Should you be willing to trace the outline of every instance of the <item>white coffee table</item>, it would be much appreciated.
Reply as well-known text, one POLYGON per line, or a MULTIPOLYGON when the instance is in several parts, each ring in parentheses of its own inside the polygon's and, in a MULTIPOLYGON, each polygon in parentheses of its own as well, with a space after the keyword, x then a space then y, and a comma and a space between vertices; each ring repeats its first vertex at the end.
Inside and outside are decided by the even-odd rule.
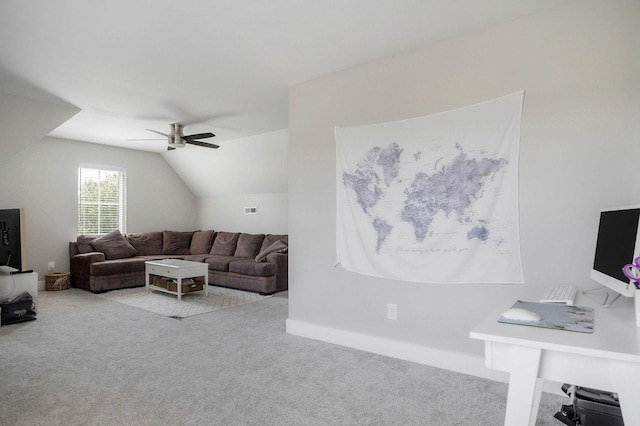
POLYGON ((164 260, 145 261, 145 284, 147 289, 156 290, 177 295, 178 300, 181 300, 183 294, 182 287, 182 280, 187 278, 204 277, 204 289, 205 295, 208 295, 208 264, 201 262, 195 262, 176 259, 162 259, 164 260), (173 291, 165 288, 153 285, 150 281, 150 275, 155 275, 177 279, 177 291, 173 291))

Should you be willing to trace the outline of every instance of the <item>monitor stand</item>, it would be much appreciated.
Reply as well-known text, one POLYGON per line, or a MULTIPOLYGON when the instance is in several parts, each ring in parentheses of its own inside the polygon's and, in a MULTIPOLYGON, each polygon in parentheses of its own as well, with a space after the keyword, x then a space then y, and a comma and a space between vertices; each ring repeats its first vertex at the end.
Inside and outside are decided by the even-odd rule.
POLYGON ((610 306, 615 302, 621 297, 621 293, 617 293, 617 294, 610 303, 607 303, 608 300, 610 296, 609 290, 606 286, 602 286, 594 289, 589 290, 585 290, 581 293, 584 294, 594 294, 605 293, 606 295, 605 299, 603 303, 602 307, 606 308, 610 306))

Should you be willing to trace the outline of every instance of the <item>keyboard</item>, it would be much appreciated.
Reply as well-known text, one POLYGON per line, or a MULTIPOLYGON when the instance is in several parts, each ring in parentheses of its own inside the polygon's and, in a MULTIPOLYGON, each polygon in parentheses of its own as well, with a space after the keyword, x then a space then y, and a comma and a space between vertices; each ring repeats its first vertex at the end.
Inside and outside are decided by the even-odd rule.
POLYGON ((577 292, 577 288, 574 286, 558 286, 550 289, 540 301, 542 303, 563 303, 567 305, 573 305, 577 292))

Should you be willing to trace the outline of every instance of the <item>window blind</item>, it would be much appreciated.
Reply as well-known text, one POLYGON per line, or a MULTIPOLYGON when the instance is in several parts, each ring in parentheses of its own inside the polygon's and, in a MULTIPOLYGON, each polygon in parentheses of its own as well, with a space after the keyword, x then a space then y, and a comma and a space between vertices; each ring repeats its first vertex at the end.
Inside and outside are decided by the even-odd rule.
POLYGON ((114 170, 80 167, 78 171, 78 234, 105 234, 118 228, 122 233, 126 233, 126 172, 122 170, 114 170))

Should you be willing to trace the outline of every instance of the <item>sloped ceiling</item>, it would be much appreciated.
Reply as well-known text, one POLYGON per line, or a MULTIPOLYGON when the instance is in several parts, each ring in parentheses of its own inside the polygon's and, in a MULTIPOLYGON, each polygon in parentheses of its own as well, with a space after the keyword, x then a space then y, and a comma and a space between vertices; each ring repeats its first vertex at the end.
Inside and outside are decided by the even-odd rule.
POLYGON ((202 149, 177 149, 165 155, 165 159, 197 197, 207 197, 244 194, 288 193, 288 130, 281 130, 230 141, 218 150, 202 149))
MULTIPOLYGON (((160 152, 166 148, 160 143, 132 143, 125 139, 154 137, 144 129, 151 128, 166 132, 172 121, 198 122, 187 131, 213 130, 221 141, 287 128, 287 88, 322 75, 420 46, 431 41, 467 32, 558 5, 566 0, 432 0, 426 1, 404 0, 383 1, 357 0, 331 0, 327 1, 287 0, 258 1, 250 0, 135 0, 114 0, 99 2, 76 0, 39 1, 3 0, 0 4, 0 72, 19 76, 27 82, 81 109, 80 113, 52 132, 52 136, 160 152)), ((11 93, 11 89, 0 77, 0 91, 11 93)))
POLYGON ((323 75, 422 46, 433 41, 465 33, 557 6, 569 0, 386 0, 373 2, 369 0, 275 0, 267 1, 245 0, 115 0, 105 1, 67 0, 45 1, 3 0, 0 4, 0 92, 43 100, 55 97, 81 111, 48 134, 54 137, 162 153, 197 194, 205 191, 192 185, 210 178, 201 168, 179 166, 180 162, 200 163, 213 154, 205 149, 189 146, 179 153, 166 151, 166 141, 133 141, 127 140, 159 137, 146 128, 168 133, 171 122, 189 123, 184 133, 214 132, 223 152, 225 141, 240 140, 288 128, 288 90, 294 85, 323 75))
POLYGON ((37 142, 62 123, 78 113, 79 109, 73 106, 58 102, 45 102, 12 95, 0 92, 0 127, 3 131, 0 137, 0 160, 9 161, 12 156, 27 148, 27 145, 37 142))

